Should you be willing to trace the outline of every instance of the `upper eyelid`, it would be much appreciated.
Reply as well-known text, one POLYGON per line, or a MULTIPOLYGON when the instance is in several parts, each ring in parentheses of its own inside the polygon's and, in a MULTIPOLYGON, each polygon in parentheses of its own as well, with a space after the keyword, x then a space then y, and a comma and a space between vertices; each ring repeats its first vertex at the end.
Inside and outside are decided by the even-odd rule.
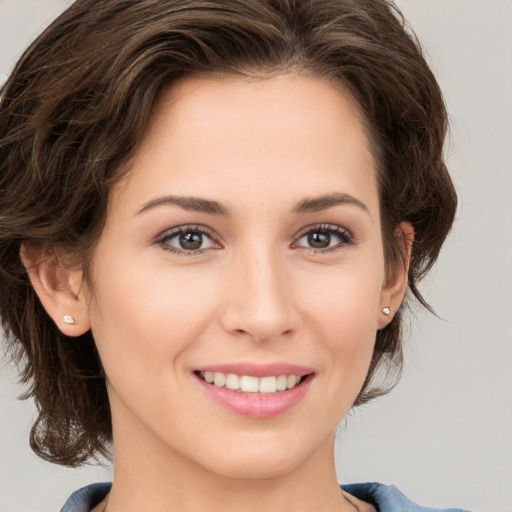
POLYGON ((206 226, 202 225, 187 224, 183 224, 172 228, 168 228, 160 233, 155 237, 156 241, 161 241, 176 235, 182 232, 191 231, 197 231, 207 235, 213 240, 218 241, 218 237, 215 232, 206 226))
MULTIPOLYGON (((157 238, 169 236, 173 234, 188 230, 193 231, 201 231, 215 238, 216 232, 207 226, 199 224, 183 224, 170 228, 168 228, 159 233, 156 237, 157 238)), ((301 228, 294 236, 294 238, 300 237, 309 232, 316 229, 323 229, 335 231, 343 231, 352 237, 352 234, 350 230, 344 227, 338 225, 326 223, 315 223, 301 228)))
POLYGON ((307 226, 303 228, 295 235, 294 239, 296 240, 308 233, 315 230, 325 230, 335 232, 341 232, 346 234, 349 238, 353 239, 355 238, 351 231, 347 228, 334 224, 322 223, 318 223, 307 226))

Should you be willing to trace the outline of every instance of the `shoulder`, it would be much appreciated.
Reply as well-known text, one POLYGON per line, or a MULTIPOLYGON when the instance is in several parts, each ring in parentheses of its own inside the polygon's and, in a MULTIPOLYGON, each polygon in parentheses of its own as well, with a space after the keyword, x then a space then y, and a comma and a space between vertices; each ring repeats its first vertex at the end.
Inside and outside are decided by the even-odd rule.
POLYGON ((388 486, 378 483, 360 483, 358 484, 349 484, 340 486, 344 491, 362 500, 373 504, 381 512, 468 512, 461 509, 434 509, 420 506, 413 503, 393 485, 388 486))
MULTIPOLYGON (((393 485, 389 486, 377 483, 362 483, 358 484, 349 484, 340 486, 344 491, 362 500, 370 503, 377 507, 380 512, 468 512, 461 509, 434 509, 420 506, 413 503, 393 485)), ((111 487, 111 483, 106 482, 89 485, 73 493, 62 508, 60 512, 88 512, 104 499, 111 487)))
POLYGON ((98 483, 86 486, 74 492, 66 502, 60 512, 89 512, 104 499, 110 490, 112 484, 108 481, 103 483, 98 483))

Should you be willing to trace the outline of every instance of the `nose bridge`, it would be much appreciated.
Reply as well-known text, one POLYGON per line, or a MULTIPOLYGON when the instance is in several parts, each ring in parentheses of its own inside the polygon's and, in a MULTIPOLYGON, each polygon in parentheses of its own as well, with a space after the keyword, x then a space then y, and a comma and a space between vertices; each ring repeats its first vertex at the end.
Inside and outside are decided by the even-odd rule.
POLYGON ((230 270, 228 280, 228 296, 223 317, 224 326, 229 332, 244 333, 259 341, 274 339, 295 329, 297 325, 297 317, 294 307, 284 259, 275 246, 268 243, 252 243, 238 250, 230 270))

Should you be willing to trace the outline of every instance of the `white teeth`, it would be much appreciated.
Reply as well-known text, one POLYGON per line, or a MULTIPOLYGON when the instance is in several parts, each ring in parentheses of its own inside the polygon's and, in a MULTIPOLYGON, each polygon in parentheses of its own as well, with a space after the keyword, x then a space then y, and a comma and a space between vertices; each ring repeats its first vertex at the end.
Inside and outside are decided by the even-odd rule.
POLYGON ((287 376, 285 375, 281 375, 277 377, 276 382, 276 388, 278 391, 282 391, 286 389, 287 389, 287 376))
POLYGON ((250 376, 245 376, 245 375, 240 377, 240 390, 243 392, 251 392, 255 393, 258 392, 259 388, 259 379, 258 377, 250 376))
POLYGON ((300 377, 293 375, 288 375, 287 378, 287 383, 286 385, 287 389, 290 389, 296 386, 296 385, 300 379, 300 377))
POLYGON ((259 379, 259 387, 258 389, 260 393, 275 393, 276 391, 276 377, 271 376, 269 377, 263 377, 259 379))
POLYGON ((214 375, 214 385, 218 387, 224 387, 226 381, 226 377, 225 374, 219 372, 215 372, 214 375))
POLYGON ((226 374, 219 372, 207 372, 199 372, 200 377, 208 383, 220 388, 225 387, 228 389, 238 391, 245 393, 254 393, 269 394, 293 388, 300 383, 301 377, 297 375, 283 375, 262 377, 260 378, 253 376, 230 374, 226 374))
POLYGON ((238 375, 232 374, 227 374, 226 377, 225 384, 226 388, 233 390, 236 390, 240 388, 240 379, 238 375))

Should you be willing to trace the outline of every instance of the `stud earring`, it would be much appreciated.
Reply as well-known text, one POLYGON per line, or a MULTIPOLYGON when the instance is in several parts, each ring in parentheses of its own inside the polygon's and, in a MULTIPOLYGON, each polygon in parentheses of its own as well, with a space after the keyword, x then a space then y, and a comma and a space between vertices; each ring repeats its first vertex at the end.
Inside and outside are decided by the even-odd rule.
POLYGON ((390 316, 391 312, 391 309, 388 307, 383 307, 382 310, 381 310, 384 315, 389 316, 390 316))
POLYGON ((74 317, 68 314, 63 316, 63 322, 69 325, 72 325, 76 323, 76 321, 74 317))

